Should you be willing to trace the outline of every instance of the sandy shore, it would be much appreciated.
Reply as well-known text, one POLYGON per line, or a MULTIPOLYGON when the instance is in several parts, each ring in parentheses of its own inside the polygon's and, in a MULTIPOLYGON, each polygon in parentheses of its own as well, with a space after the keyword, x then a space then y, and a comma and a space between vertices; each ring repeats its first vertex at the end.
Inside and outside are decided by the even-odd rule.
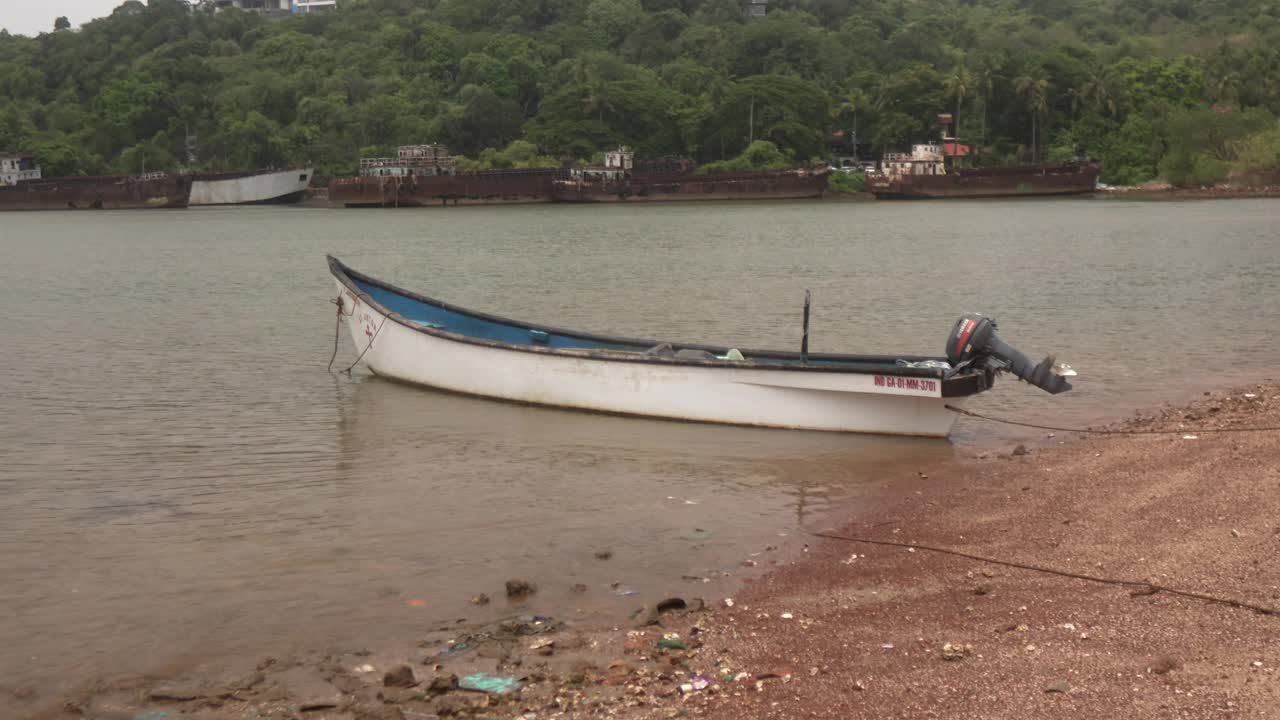
MULTIPOLYGON (((625 627, 575 628, 549 618, 516 615, 493 624, 428 627, 401 648, 344 651, 190 668, 169 677, 105 678, 70 698, 38 698, 22 688, 0 687, 4 717, 146 720, 270 718, 422 720, 439 717, 536 718, 935 718, 1171 718, 1280 717, 1280 616, 1138 588, 1085 581, 928 551, 814 539, 795 558, 743 588, 732 600, 684 598, 686 608, 644 608, 625 627), (502 693, 457 688, 483 678, 507 679, 512 690, 502 693)), ((1188 408, 1159 411, 1116 426, 1128 430, 1173 429, 1174 434, 1050 437, 1032 451, 927 467, 897 499, 835 531, 841 534, 931 546, 1082 574, 1131 579, 1280 609, 1280 433, 1196 432, 1192 429, 1280 426, 1280 386, 1268 385, 1207 396, 1188 408)))

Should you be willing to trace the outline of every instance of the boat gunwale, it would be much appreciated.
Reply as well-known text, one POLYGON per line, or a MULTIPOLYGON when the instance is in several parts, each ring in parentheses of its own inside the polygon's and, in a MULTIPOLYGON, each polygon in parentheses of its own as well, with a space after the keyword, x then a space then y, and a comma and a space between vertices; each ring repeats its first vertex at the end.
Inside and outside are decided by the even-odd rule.
MULTIPOLYGON (((747 357, 764 357, 793 362, 773 363, 672 358, 620 350, 550 348, 485 339, 418 324, 386 308, 357 286, 353 280, 359 280, 422 303, 492 322, 593 342, 653 347, 664 342, 593 334, 520 321, 456 306, 407 290, 352 269, 333 256, 327 255, 330 271, 346 288, 389 320, 417 332, 447 340, 480 346, 560 357, 617 362, 632 362, 720 369, 763 370, 937 378, 942 382, 941 394, 946 397, 974 394, 981 389, 965 392, 964 386, 974 386, 982 373, 971 369, 949 375, 939 368, 916 368, 893 365, 878 368, 802 365, 799 352, 739 349, 747 357)), ((815 360, 871 364, 904 361, 945 360, 935 356, 890 355, 851 355, 810 352, 808 357, 815 360)), ((727 347, 667 342, 672 346, 718 353, 726 353, 727 347)))

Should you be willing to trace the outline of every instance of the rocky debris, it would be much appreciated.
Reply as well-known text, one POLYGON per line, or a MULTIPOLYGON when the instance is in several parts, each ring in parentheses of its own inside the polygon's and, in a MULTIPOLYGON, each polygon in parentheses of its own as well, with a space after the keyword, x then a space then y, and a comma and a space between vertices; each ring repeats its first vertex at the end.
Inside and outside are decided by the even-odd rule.
POLYGON ((990 594, 991 590, 990 585, 986 584, 979 584, 974 588, 973 593, 978 596, 984 596, 990 594))
POLYGON ((657 606, 644 605, 632 614, 632 618, 638 627, 644 627, 648 626, 659 625, 661 620, 661 614, 657 606))
POLYGON ((414 687, 417 683, 413 670, 409 665, 403 664, 395 667, 385 673, 383 679, 383 683, 384 687, 407 688, 414 687))
POLYGON ((689 606, 684 599, 677 597, 671 597, 663 600, 656 604, 656 608, 657 612, 662 613, 669 612, 675 610, 681 610, 685 609, 689 606))
POLYGON ((470 598, 470 603, 477 606, 482 606, 490 604, 490 598, 487 594, 481 593, 470 598))
POLYGON ((1070 692, 1072 688, 1068 681, 1064 680, 1057 680, 1045 686, 1044 691, 1046 693, 1066 693, 1070 692))
POLYGON ((1159 675, 1164 675, 1168 673, 1182 668, 1182 663, 1177 658, 1166 655, 1157 659, 1150 668, 1150 672, 1159 675))
POLYGON ((387 704, 402 704, 426 697, 423 693, 411 687, 386 687, 377 693, 377 697, 387 704))
POLYGON ((443 694, 458 688, 458 676, 453 673, 443 673, 433 677, 426 687, 426 693, 434 695, 443 694))
POLYGON ((516 599, 526 597, 534 594, 538 591, 536 584, 523 579, 511 579, 506 581, 505 586, 506 594, 508 598, 516 599))
POLYGON ((945 643, 941 650, 941 656, 943 660, 950 661, 956 661, 961 660, 970 656, 974 653, 973 647, 967 644, 951 643, 945 643))
POLYGON ((275 677, 276 682, 285 695, 295 701, 299 711, 317 710, 337 707, 343 700, 343 694, 326 680, 321 677, 315 669, 304 667, 295 667, 281 673, 275 677))
POLYGON ((613 552, 609 550, 599 550, 594 553, 595 558, 601 560, 608 560, 613 556, 613 552))
POLYGON ((570 587, 572 592, 582 594, 580 593, 584 593, 588 590, 588 586, 584 584, 580 583, 576 583, 570 587))
POLYGON ((1011 452, 1011 456, 1024 456, 1029 454, 1029 450, 1022 444, 1018 444, 1011 452))
POLYGON ((151 700, 160 701, 187 702, 208 697, 208 691, 198 683, 190 682, 177 682, 159 685, 149 691, 148 696, 151 700))

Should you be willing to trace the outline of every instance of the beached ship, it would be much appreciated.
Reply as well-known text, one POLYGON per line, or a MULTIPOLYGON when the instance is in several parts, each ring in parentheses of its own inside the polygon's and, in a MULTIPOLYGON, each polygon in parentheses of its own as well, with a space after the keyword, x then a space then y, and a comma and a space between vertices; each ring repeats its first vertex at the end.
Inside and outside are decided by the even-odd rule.
POLYGON ((551 201, 551 183, 561 170, 506 170, 475 172, 464 172, 457 169, 455 159, 442 144, 401 146, 395 158, 365 158, 360 160, 359 176, 333 179, 329 186, 329 202, 347 207, 421 207, 438 205, 534 203, 551 201))
POLYGON ((954 198, 984 198, 1014 196, 1045 196, 1087 194, 1095 191, 1102 164, 1096 161, 1084 161, 1053 165, 1044 164, 998 167, 960 168, 948 159, 958 156, 953 143, 915 144, 911 153, 886 153, 879 172, 867 175, 867 190, 881 199, 954 198))
POLYGON ((817 198, 823 195, 827 187, 829 169, 796 168, 787 170, 741 174, 692 174, 690 164, 674 172, 669 168, 633 168, 634 155, 627 147, 606 154, 604 166, 571 169, 565 177, 556 179, 552 186, 555 200, 559 202, 623 202, 817 198))
POLYGON ((937 117, 937 126, 941 129, 940 141, 913 145, 911 153, 888 152, 884 154, 878 171, 867 174, 867 189, 879 199, 956 198, 983 198, 1021 196, 1047 196, 1087 194, 1096 191, 1101 162, 1084 159, 1062 164, 1036 164, 971 168, 961 167, 964 158, 971 155, 972 150, 952 135, 954 116, 945 112, 937 117))
POLYGON ((358 357, 376 374, 404 382, 501 400, 602 412, 693 421, 785 428, 944 437, 958 416, 947 407, 991 388, 997 374, 1003 370, 1054 395, 1072 388, 1067 379, 1075 373, 1050 357, 1036 364, 997 337, 993 320, 979 315, 963 315, 947 337, 945 358, 898 355, 843 355, 808 353, 808 302, 800 352, 752 350, 596 335, 494 316, 454 306, 400 288, 355 271, 331 256, 327 263, 337 285, 337 313, 348 325, 358 357))
POLYGON ((0 168, 5 168, 0 174, 0 210, 131 209, 185 208, 188 204, 192 187, 191 176, 157 172, 134 176, 77 176, 44 178, 32 157, 21 155, 2 155, 0 159, 0 168))
POLYGON ((197 206, 251 204, 280 204, 295 203, 302 200, 313 175, 313 167, 281 170, 260 170, 240 172, 212 173, 197 173, 193 178, 190 205, 197 206))

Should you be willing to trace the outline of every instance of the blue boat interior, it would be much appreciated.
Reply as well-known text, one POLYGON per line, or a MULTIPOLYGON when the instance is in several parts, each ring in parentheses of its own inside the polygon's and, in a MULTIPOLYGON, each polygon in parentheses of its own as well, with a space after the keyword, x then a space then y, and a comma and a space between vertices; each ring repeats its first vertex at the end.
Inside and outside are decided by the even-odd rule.
MULTIPOLYGON (((410 322, 426 328, 436 329, 485 341, 552 349, 603 350, 652 354, 663 345, 655 342, 587 335, 480 314, 415 297, 347 271, 350 281, 380 306, 410 322)), ((941 359, 910 356, 866 356, 810 354, 807 366, 886 372, 899 375, 939 376, 945 368, 934 364, 941 359)), ((771 351, 737 351, 727 348, 671 343, 670 352, 678 353, 675 358, 736 361, 745 359, 750 362, 796 366, 800 364, 799 353, 771 351)))

